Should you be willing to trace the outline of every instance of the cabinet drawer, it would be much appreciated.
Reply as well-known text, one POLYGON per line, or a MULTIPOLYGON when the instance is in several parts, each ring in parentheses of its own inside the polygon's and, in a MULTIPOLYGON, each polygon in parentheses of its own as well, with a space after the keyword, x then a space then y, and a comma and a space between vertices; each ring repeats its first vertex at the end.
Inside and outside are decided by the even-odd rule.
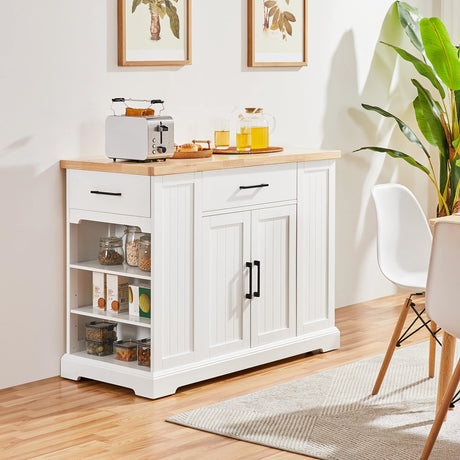
POLYGON ((109 213, 145 217, 150 217, 150 177, 148 176, 76 170, 68 170, 68 185, 69 207, 74 209, 78 209, 109 213))
POLYGON ((295 163, 262 166, 203 172, 203 211, 207 211, 228 208, 296 199, 296 184, 297 176, 295 163))

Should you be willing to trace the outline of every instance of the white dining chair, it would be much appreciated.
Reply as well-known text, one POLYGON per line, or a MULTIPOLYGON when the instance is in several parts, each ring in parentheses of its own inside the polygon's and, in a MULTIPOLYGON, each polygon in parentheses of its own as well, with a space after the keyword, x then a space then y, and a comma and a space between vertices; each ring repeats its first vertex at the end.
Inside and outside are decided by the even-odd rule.
MULTIPOLYGON (((433 242, 426 289, 426 313, 434 321, 447 333, 456 338, 460 338, 460 311, 458 291, 457 287, 460 276, 460 222, 439 222, 435 224, 433 242)), ((460 360, 459 360, 448 384, 426 443, 421 459, 428 459, 438 435, 460 380, 460 360)), ((457 457, 460 458, 460 449, 457 457)))
POLYGON ((400 184, 381 184, 373 187, 372 194, 375 205, 377 217, 377 250, 379 267, 384 276, 393 283, 402 288, 412 292, 405 301, 395 327, 373 389, 371 394, 376 395, 379 391, 394 352, 395 348, 400 346, 403 341, 419 330, 425 327, 430 331, 429 377, 434 377, 435 350, 438 339, 434 336, 438 331, 435 323, 423 319, 424 308, 419 312, 411 297, 424 295, 432 241, 432 236, 427 220, 421 207, 417 200, 410 190, 400 184), (417 315, 414 320, 402 335, 401 333, 410 309, 417 315))

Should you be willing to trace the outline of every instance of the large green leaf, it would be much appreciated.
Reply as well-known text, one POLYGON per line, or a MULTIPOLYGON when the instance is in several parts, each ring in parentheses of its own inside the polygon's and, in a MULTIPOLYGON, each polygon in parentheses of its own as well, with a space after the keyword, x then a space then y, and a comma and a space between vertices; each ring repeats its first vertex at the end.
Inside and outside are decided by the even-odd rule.
POLYGON ((443 147, 447 147, 447 141, 441 117, 442 110, 438 102, 434 100, 431 94, 416 80, 412 79, 412 83, 416 86, 418 94, 416 101, 418 102, 414 106, 416 118, 421 131, 429 143, 440 148, 443 147))
POLYGON ((165 0, 166 10, 166 12, 169 17, 171 30, 174 36, 179 39, 180 37, 180 22, 179 18, 177 14, 177 8, 169 1, 171 0, 165 0))
POLYGON ((432 67, 403 49, 393 45, 386 43, 382 41, 380 42, 392 48, 405 60, 413 64, 417 71, 423 76, 429 79, 433 85, 440 93, 442 98, 445 99, 445 92, 443 87, 441 83, 438 79, 432 67))
POLYGON ((134 13, 137 7, 142 1, 143 0, 133 0, 132 7, 132 13, 134 13))
POLYGON ((409 38, 411 42, 415 47, 418 50, 424 55, 424 48, 421 36, 420 29, 420 22, 422 18, 419 10, 404 2, 398 1, 397 6, 400 22, 406 34, 409 38))
POLYGON ((382 152, 387 154, 392 157, 401 159, 405 161, 411 165, 416 167, 424 172, 428 175, 430 175, 430 171, 423 165, 418 162, 412 157, 402 152, 392 149, 381 147, 371 147, 367 146, 353 151, 356 152, 363 150, 370 150, 378 152, 382 152))
POLYGON ((420 23, 420 27, 422 39, 425 48, 426 54, 433 66, 438 76, 444 83, 447 87, 453 90, 460 90, 460 61, 457 52, 457 48, 452 44, 446 28, 439 18, 434 17, 432 18, 423 18, 420 23))
POLYGON ((412 142, 422 149, 427 157, 430 158, 430 156, 427 150, 421 142, 420 140, 410 127, 396 116, 384 110, 379 107, 365 104, 361 106, 367 110, 374 111, 385 117, 394 119, 398 125, 401 131, 405 136, 408 140, 412 142))
POLYGON ((418 95, 413 104, 417 122, 422 133, 430 144, 438 147, 440 156, 439 173, 440 190, 444 191, 448 179, 449 165, 449 148, 444 128, 441 117, 442 110, 438 102, 434 100, 430 92, 423 87, 417 80, 413 79, 411 81, 417 89, 418 95))

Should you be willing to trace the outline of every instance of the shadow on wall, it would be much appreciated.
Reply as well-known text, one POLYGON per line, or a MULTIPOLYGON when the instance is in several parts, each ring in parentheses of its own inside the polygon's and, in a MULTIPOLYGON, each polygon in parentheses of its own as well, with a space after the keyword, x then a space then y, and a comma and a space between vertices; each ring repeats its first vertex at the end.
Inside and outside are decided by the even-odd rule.
MULTIPOLYGON (((365 84, 361 93, 358 86, 357 64, 353 32, 348 32, 343 36, 333 59, 327 91, 328 99, 324 121, 324 138, 322 148, 341 148, 342 158, 337 162, 336 227, 336 306, 342 306, 389 294, 395 290, 382 276, 380 281, 376 281, 375 273, 379 273, 375 247, 376 219, 370 191, 374 184, 388 182, 402 182, 410 188, 411 184, 427 180, 408 165, 380 154, 368 151, 352 152, 364 145, 398 145, 404 138, 391 121, 367 114, 359 105, 363 102, 387 108, 390 112, 399 114, 411 124, 410 97, 407 92, 412 91, 409 78, 403 78, 394 86, 395 77, 411 70, 408 65, 399 69, 396 52, 378 42, 383 41, 400 46, 405 38, 400 26, 396 8, 392 6, 385 17, 365 84), (380 294, 385 288, 387 293, 380 294)), ((410 152, 417 158, 419 152, 410 152)))

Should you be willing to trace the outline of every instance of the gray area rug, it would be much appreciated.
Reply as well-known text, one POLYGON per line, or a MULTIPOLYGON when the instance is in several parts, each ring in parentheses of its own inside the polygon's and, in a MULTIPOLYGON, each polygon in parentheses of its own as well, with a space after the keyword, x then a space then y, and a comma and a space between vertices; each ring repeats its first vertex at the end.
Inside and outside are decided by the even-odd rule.
MULTIPOLYGON (((216 434, 327 460, 406 460, 419 458, 434 420, 437 378, 428 379, 428 341, 396 350, 379 394, 375 396, 369 395, 383 359, 383 354, 233 399, 171 417, 167 421, 216 434)), ((454 411, 449 411, 448 418, 441 430, 430 459, 449 460, 460 459, 460 402, 454 411)), ((437 357, 439 362, 440 350, 438 346, 437 357)))

